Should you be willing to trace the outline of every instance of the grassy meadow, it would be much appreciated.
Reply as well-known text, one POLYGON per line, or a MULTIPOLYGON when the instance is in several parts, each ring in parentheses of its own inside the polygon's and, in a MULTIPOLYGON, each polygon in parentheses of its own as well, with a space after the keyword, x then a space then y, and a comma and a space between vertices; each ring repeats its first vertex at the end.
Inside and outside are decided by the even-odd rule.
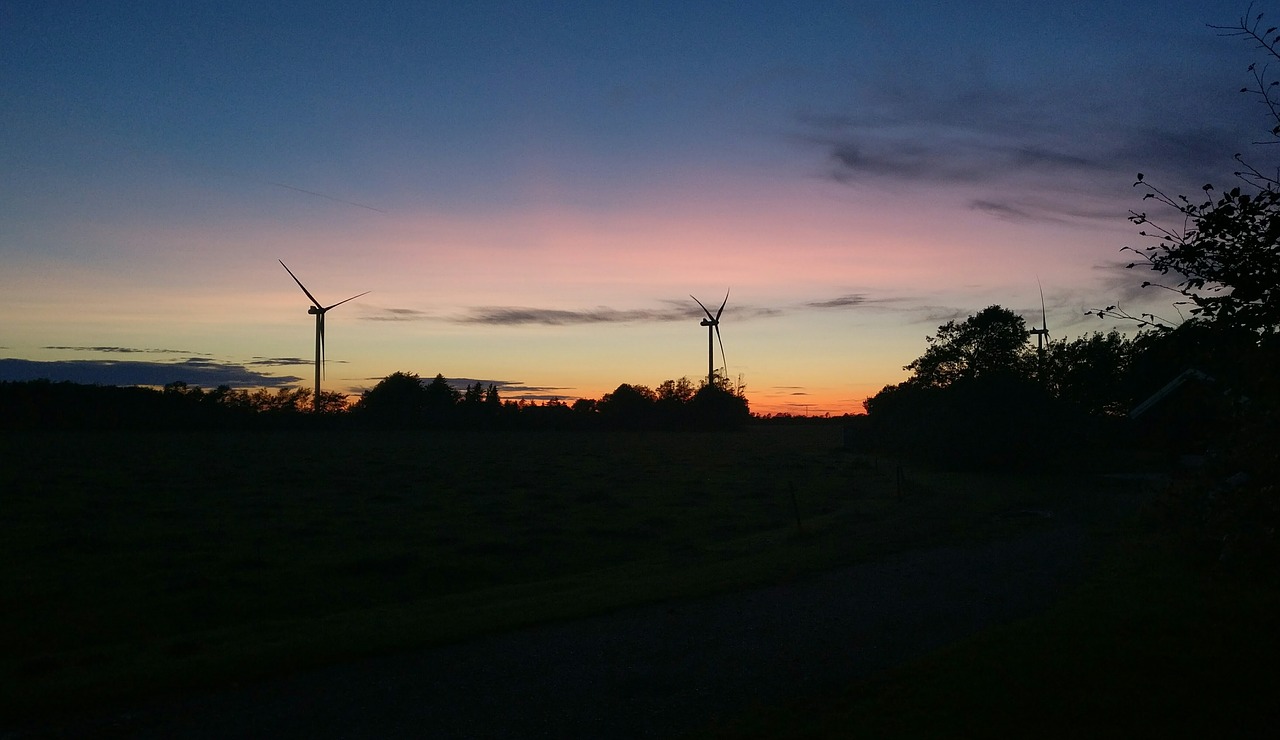
POLYGON ((48 432, 0 435, 5 466, 0 475, 0 568, 4 584, 0 648, 1 716, 9 718, 98 707, 185 690, 219 686, 345 659, 449 641, 488 631, 607 610, 624 605, 773 581, 836 564, 945 541, 998 535, 1011 524, 993 512, 1063 500, 1064 489, 1010 479, 999 485, 932 478, 910 470, 900 486, 895 465, 841 450, 839 425, 755 426, 735 433, 497 433, 393 432, 129 433, 48 432))
POLYGON ((901 498, 894 466, 843 451, 837 424, 756 427, 732 433, 377 433, 370 431, 259 433, 25 433, 0 436, 5 465, 0 475, 0 563, 7 606, 0 617, 0 675, 4 716, 104 705, 170 691, 223 685, 283 671, 643 602, 769 581, 880 553, 995 532, 991 511, 1024 503, 1029 488, 985 489, 981 495, 931 495, 909 478, 901 498))

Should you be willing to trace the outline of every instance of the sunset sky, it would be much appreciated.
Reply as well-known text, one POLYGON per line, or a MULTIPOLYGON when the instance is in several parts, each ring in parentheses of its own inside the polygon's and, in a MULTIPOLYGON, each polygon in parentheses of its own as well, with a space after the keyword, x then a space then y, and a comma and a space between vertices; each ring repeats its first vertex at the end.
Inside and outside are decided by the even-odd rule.
POLYGON ((754 412, 845 413, 904 373, 939 324, 998 303, 1039 322, 1041 284, 1055 338, 1112 328, 1084 311, 1110 304, 1174 315, 1168 297, 1137 288, 1148 275, 1125 270, 1121 246, 1143 244, 1125 214, 1146 207, 1132 184, 1138 172, 1171 191, 1198 195, 1204 182, 1229 183, 1237 153, 1270 129, 1261 109, 1243 94, 1252 49, 1205 26, 1237 23, 1244 2, 795 2, 255 2, 14 2, 0 8, 0 381, 38 377, 121 384, 311 385, 314 331, 308 300, 277 261, 282 259, 325 305, 371 291, 328 314, 326 388, 357 393, 394 371, 498 383, 504 398, 597 398, 623 382, 650 385, 707 372, 707 335, 691 293, 714 309, 731 288, 721 327, 730 378, 742 378, 754 412))

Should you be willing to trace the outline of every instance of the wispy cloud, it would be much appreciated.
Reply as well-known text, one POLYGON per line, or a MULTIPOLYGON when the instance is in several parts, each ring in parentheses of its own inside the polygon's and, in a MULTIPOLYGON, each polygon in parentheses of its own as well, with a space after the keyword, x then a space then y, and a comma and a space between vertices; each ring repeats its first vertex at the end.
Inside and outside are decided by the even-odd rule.
POLYGON ((406 308, 385 308, 383 309, 366 309, 365 313, 360 316, 360 320, 390 322, 406 322, 433 319, 434 315, 424 311, 406 308))
POLYGON ((613 323, 656 322, 667 322, 687 319, 693 313, 686 309, 635 309, 623 310, 604 307, 576 310, 517 307, 488 306, 472 308, 465 314, 455 319, 458 323, 504 325, 543 325, 556 326, 613 323))
POLYGON ((895 297, 873 297, 865 293, 848 293, 834 298, 811 301, 803 304, 803 308, 816 309, 876 308, 885 308, 896 304, 900 304, 910 299, 895 297))
MULTIPOLYGON (((1235 168, 1230 157, 1258 134, 1246 122, 1214 110, 1184 116, 1153 90, 1135 90, 1108 78, 1035 89, 1006 89, 985 75, 902 73, 894 78, 869 82, 860 90, 858 111, 808 111, 797 114, 794 138, 823 157, 823 175, 843 184, 885 183, 960 185, 983 193, 970 204, 976 209, 1006 220, 1070 223, 1079 219, 1114 218, 1117 214, 1095 207, 1097 201, 1117 197, 1138 171, 1160 174, 1161 180, 1176 188, 1202 184, 1205 178, 1229 178, 1235 168), (1035 201, 1024 197, 1029 191, 1051 196, 1035 201), (1078 100, 1091 100, 1087 111, 1080 111, 1078 100)), ((1243 82, 1226 69, 1219 74, 1202 74, 1182 80, 1183 96, 1193 106, 1243 82)))
MULTIPOLYGON (((551 326, 654 322, 674 322, 702 318, 704 313, 695 305, 679 301, 668 301, 665 308, 637 309, 617 309, 603 306, 592 309, 562 309, 492 306, 471 308, 453 321, 466 324, 517 325, 546 325, 551 326)), ((779 315, 782 310, 766 307, 730 304, 725 315, 726 319, 730 316, 738 320, 779 315)))
POLYGON ((191 385, 212 386, 222 385, 260 387, 276 387, 290 385, 303 379, 292 376, 271 376, 250 369, 240 364, 193 358, 182 362, 156 362, 101 360, 34 361, 18 359, 0 359, 0 381, 22 381, 44 379, 56 382, 126 386, 160 386, 180 380, 191 385))
POLYGON ((44 349, 80 352, 115 353, 124 354, 140 353, 145 354, 178 354, 190 356, 208 356, 207 353, 196 352, 188 350, 181 350, 158 348, 136 348, 113 346, 45 346, 44 349))
POLYGON ((282 366, 300 366, 313 365, 315 361, 311 359, 296 357, 281 357, 277 358, 255 357, 246 364, 253 366, 264 366, 269 367, 282 366))

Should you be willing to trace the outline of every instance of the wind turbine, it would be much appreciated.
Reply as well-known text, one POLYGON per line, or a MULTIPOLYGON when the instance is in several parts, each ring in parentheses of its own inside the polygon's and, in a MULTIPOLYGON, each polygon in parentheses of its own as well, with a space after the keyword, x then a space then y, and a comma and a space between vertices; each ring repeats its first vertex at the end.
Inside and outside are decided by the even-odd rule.
POLYGON ((316 316, 315 384, 314 403, 314 410, 318 413, 320 409, 320 397, 324 344, 324 325, 326 312, 335 307, 359 297, 366 295, 369 291, 362 293, 328 306, 323 306, 310 292, 283 262, 279 260, 282 265, 314 305, 308 308, 308 313, 316 316))
POLYGON ((1036 336, 1037 340, 1037 352, 1039 371, 1043 372, 1044 343, 1049 340, 1049 331, 1047 328, 1047 317, 1043 292, 1043 287, 1037 279, 1042 305, 1042 328, 1031 328, 1029 333, 1036 336))
MULTIPOLYGON (((714 384, 714 345, 713 338, 719 341, 723 360, 725 358, 722 340, 719 329, 719 320, 727 302, 729 292, 727 289, 725 298, 722 304, 714 315, 694 296, 690 296, 703 310, 708 318, 701 320, 700 325, 708 328, 708 374, 707 381, 708 385, 714 384)), ((725 360, 725 368, 727 377, 727 360, 725 360)))

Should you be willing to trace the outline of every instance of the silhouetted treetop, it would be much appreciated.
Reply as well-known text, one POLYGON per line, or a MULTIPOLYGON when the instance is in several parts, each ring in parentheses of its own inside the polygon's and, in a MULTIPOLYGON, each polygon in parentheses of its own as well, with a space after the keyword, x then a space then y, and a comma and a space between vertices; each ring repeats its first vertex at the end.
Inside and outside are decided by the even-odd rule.
POLYGON ((959 323, 952 320, 938 327, 937 334, 927 338, 928 346, 923 355, 903 368, 915 372, 909 383, 926 387, 946 387, 961 379, 971 379, 995 374, 1004 375, 1021 373, 1029 357, 1028 332, 1024 319, 1008 309, 993 304, 959 323))

